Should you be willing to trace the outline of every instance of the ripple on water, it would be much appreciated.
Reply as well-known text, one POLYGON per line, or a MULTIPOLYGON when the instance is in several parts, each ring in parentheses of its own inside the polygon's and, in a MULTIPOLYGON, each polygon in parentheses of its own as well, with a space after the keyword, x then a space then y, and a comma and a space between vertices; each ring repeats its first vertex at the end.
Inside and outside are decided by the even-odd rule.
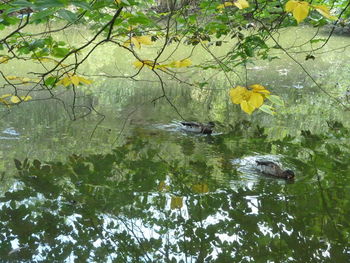
MULTIPOLYGON (((185 136, 191 135, 202 136, 208 136, 207 134, 197 133, 198 132, 189 131, 188 129, 184 129, 184 127, 181 123, 181 121, 172 121, 171 123, 167 124, 156 124, 152 126, 155 127, 155 128, 167 131, 172 132, 180 133, 185 136)), ((223 133, 215 132, 215 129, 212 134, 209 135, 214 136, 222 134, 223 133)))
POLYGON ((6 129, 2 131, 2 134, 6 135, 4 136, 0 136, 0 140, 8 140, 19 139, 19 135, 20 135, 14 128, 10 127, 11 128, 6 128, 6 129))

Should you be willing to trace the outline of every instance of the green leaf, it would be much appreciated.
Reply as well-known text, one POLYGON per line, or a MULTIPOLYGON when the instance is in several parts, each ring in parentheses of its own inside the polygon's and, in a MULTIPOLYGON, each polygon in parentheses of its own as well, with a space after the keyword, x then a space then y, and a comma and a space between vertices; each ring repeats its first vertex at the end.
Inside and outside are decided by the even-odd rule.
POLYGON ((325 41, 327 40, 325 39, 312 39, 311 38, 310 43, 326 42, 325 41))
POLYGON ((47 8, 64 7, 66 3, 65 2, 67 1, 53 0, 39 0, 35 2, 35 7, 40 8, 38 9, 47 8))
POLYGON ((64 19, 71 23, 73 23, 77 21, 77 19, 78 19, 76 14, 68 10, 62 9, 58 11, 59 16, 64 19))
POLYGON ((46 86, 50 86, 53 87, 57 80, 57 77, 48 77, 44 82, 46 86))
POLYGON ((31 18, 32 21, 40 20, 48 17, 53 15, 56 11, 56 9, 48 9, 38 12, 34 13, 31 18))
POLYGON ((69 49, 63 48, 54 48, 51 53, 52 56, 60 58, 64 57, 69 53, 69 49))
POLYGON ((278 96, 274 95, 268 95, 270 96, 266 96, 268 100, 269 100, 273 103, 279 106, 284 106, 284 102, 282 98, 278 96))
POLYGON ((276 113, 274 110, 274 108, 268 105, 261 105, 263 106, 259 107, 259 111, 260 110, 271 115, 275 115, 276 113))
POLYGON ((12 3, 11 4, 12 7, 19 7, 20 9, 29 7, 33 7, 34 5, 32 3, 25 0, 19 0, 15 1, 12 3))
POLYGON ((83 1, 72 1, 72 4, 76 6, 77 7, 79 7, 85 10, 92 10, 91 6, 87 3, 83 1))

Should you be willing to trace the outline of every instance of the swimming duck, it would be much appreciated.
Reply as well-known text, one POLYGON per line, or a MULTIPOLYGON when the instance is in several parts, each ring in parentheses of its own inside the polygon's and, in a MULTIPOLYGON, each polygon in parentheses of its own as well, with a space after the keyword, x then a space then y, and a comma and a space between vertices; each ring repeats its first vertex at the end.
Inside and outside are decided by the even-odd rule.
POLYGON ((181 122, 182 127, 181 127, 183 130, 198 133, 207 134, 211 134, 215 125, 215 123, 213 122, 209 122, 206 124, 204 124, 196 122, 181 122))
POLYGON ((291 180, 293 179, 295 175, 293 171, 291 170, 284 170, 277 164, 273 162, 269 161, 256 161, 258 170, 260 170, 263 174, 280 178, 291 180))

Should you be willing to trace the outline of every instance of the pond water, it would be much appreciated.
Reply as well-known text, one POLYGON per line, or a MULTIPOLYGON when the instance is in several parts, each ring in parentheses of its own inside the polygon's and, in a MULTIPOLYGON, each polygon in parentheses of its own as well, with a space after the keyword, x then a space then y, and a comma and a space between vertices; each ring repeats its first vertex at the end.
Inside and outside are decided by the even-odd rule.
MULTIPOLYGON (((305 60, 305 53, 301 53, 301 48, 287 48, 302 43, 315 31, 309 27, 281 32, 280 40, 293 56, 300 60, 313 77, 332 98, 322 92, 296 64, 277 50, 273 53, 281 58, 270 62, 256 61, 247 67, 247 80, 242 80, 234 74, 245 75, 243 68, 229 74, 232 84, 241 85, 259 83, 285 99, 286 107, 277 107, 277 115, 271 116, 259 111, 249 116, 230 102, 227 94, 230 86, 224 74, 194 68, 182 71, 180 84, 171 77, 164 76, 165 91, 172 104, 165 100, 158 79, 145 69, 135 80, 120 77, 134 74, 131 64, 134 60, 120 50, 106 46, 96 51, 96 55, 88 60, 81 73, 94 80, 94 85, 80 89, 74 110, 77 120, 72 121, 72 90, 57 91, 57 99, 51 99, 43 92, 37 92, 32 101, 10 109, 1 109, 1 139, 0 257, 3 261, 16 262, 319 262, 350 262, 350 142, 349 102, 348 94, 350 66, 350 38, 339 36, 332 38, 325 48, 314 52, 315 60, 305 60), (273 160, 294 171, 296 175, 295 181, 289 181, 263 176, 252 167, 257 159, 273 160), (213 135, 198 135, 185 132, 178 128, 181 118, 204 122, 213 121, 217 124, 213 135), (187 82, 209 82, 201 87, 189 86, 187 82), (119 77, 95 77, 101 74, 113 74, 119 77)), ((195 65, 211 57, 202 50, 183 47, 172 54, 175 60, 191 54, 195 65)), ((4 70, 8 76, 27 72, 28 65, 9 63, 4 70)), ((150 56, 156 53, 156 49, 148 48, 143 55, 150 56)), ((78 41, 81 35, 73 35, 72 41, 78 41)), ((40 70, 40 65, 30 65, 35 70, 40 70)))

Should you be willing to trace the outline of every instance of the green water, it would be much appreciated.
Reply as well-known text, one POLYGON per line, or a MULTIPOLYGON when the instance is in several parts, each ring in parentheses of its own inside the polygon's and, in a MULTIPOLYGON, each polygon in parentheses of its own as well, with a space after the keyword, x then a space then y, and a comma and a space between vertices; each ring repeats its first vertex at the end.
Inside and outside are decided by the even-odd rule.
MULTIPOLYGON (((350 133, 349 112, 333 99, 338 98, 349 107, 345 92, 349 85, 349 39, 345 37, 334 37, 325 49, 315 53, 316 59, 304 61, 305 54, 298 54, 298 49, 289 50, 299 59, 317 81, 335 98, 331 98, 317 88, 299 68, 279 51, 274 52, 282 58, 271 62, 256 61, 248 66, 248 84, 261 83, 274 93, 284 98, 287 107, 277 107, 277 115, 271 116, 259 111, 250 117, 229 101, 227 94, 230 87, 225 75, 197 69, 182 70, 181 78, 189 82, 209 82, 202 89, 174 81, 164 75, 166 93, 177 111, 164 98, 151 102, 163 94, 157 78, 145 70, 137 81, 121 78, 102 78, 91 76, 103 73, 123 76, 134 72, 131 65, 133 59, 109 47, 98 49, 96 55, 89 60, 81 72, 94 80, 94 84, 79 91, 75 112, 78 120, 70 121, 72 92, 56 93, 62 101, 45 99, 47 94, 38 92, 32 101, 10 109, 2 109, 0 147, 1 196, 0 201, 0 259, 5 262, 335 262, 350 262, 350 162, 350 133), (271 159, 296 172, 296 179, 292 182, 262 176, 252 166, 255 159, 271 159), (190 134, 177 129, 181 116, 186 119, 206 122, 212 120, 218 124, 212 136, 190 134), (82 119, 91 108, 95 109, 82 119)), ((304 28, 282 33, 286 48, 296 36, 302 44, 313 29, 304 28)), ((4 69, 9 76, 15 72, 26 72, 26 65, 10 64, 4 69)), ((210 57, 196 48, 193 54, 195 64, 210 57)), ((174 59, 182 58, 192 51, 184 46, 174 54, 174 59)), ((235 85, 245 85, 232 73, 231 80, 235 85)), ((156 53, 155 49, 148 48, 144 56, 156 53)), ((242 76, 245 69, 238 68, 237 72, 242 76)))

